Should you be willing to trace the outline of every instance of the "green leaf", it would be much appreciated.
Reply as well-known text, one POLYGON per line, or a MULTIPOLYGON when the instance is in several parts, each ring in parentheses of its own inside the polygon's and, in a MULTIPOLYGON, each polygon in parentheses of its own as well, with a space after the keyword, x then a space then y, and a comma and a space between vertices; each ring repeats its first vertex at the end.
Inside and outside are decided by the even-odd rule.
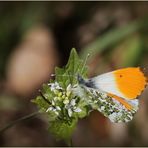
POLYGON ((53 122, 49 122, 49 131, 58 139, 62 139, 66 140, 66 141, 70 139, 73 132, 75 128, 77 123, 77 119, 73 119, 70 123, 65 123, 67 122, 58 120, 53 122))
POLYGON ((69 59, 67 65, 63 68, 56 68, 55 71, 56 77, 56 81, 60 83, 63 88, 64 86, 65 90, 66 88, 69 84, 73 85, 77 83, 77 75, 79 74, 83 76, 84 77, 86 77, 87 73, 87 68, 85 64, 84 66, 84 62, 81 60, 80 59, 74 47, 71 51, 69 59))
POLYGON ((86 107, 81 108, 82 111, 77 113, 79 118, 85 118, 83 117, 87 116, 88 112, 87 114, 87 110, 86 107))
POLYGON ((49 101, 51 101, 54 96, 54 95, 50 88, 47 84, 43 84, 42 89, 43 90, 41 90, 44 97, 49 101))
POLYGON ((49 106, 50 105, 46 103, 48 102, 44 102, 46 101, 40 96, 37 96, 36 99, 32 99, 31 102, 32 102, 38 105, 38 107, 42 110, 40 111, 45 111, 49 106))

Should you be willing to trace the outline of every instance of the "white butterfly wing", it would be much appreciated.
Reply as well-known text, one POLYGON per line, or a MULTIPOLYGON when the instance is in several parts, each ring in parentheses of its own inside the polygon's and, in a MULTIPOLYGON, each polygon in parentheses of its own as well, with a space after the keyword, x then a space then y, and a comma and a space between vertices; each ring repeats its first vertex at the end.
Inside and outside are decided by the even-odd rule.
POLYGON ((93 78, 91 78, 91 80, 94 84, 95 86, 98 90, 114 94, 118 95, 117 96, 125 98, 125 97, 118 89, 115 79, 113 72, 108 72, 110 73, 106 73, 93 78))

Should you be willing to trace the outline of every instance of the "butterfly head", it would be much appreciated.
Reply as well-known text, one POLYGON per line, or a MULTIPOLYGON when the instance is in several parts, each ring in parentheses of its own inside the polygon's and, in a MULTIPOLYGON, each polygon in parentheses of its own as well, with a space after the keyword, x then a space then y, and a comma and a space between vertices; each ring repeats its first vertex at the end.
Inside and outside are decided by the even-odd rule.
POLYGON ((78 83, 84 85, 85 85, 86 82, 85 81, 79 73, 77 76, 78 83))

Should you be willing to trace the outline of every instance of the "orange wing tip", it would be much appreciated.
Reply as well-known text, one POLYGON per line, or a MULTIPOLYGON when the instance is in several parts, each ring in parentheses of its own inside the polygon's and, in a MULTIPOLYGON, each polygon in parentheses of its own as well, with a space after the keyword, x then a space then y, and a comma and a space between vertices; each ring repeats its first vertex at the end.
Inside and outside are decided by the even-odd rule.
POLYGON ((146 87, 148 83, 148 69, 146 68, 139 67, 139 69, 143 74, 143 75, 145 78, 146 83, 145 86, 146 87))
POLYGON ((147 68, 138 67, 139 69, 142 73, 145 79, 145 84, 143 90, 140 91, 142 92, 138 95, 137 96, 136 98, 138 98, 142 93, 147 86, 148 84, 148 75, 147 68))
POLYGON ((118 89, 125 97, 126 98, 130 99, 134 99, 138 96, 140 95, 147 85, 148 81, 148 79, 144 72, 144 69, 143 69, 139 67, 133 68, 135 67, 131 67, 129 68, 120 69, 115 71, 114 70, 115 81, 116 79, 116 84, 118 89))

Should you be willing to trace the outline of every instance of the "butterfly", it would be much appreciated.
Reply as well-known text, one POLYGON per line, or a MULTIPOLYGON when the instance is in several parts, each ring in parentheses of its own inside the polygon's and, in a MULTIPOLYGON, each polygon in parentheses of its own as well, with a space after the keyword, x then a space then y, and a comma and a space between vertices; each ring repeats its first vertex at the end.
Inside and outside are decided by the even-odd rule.
POLYGON ((84 89, 87 93, 91 94, 92 98, 97 101, 98 101, 99 105, 100 106, 96 109, 99 111, 105 116, 109 118, 112 122, 127 122, 132 120, 134 115, 137 111, 138 110, 139 102, 138 98, 147 85, 148 81, 147 77, 145 76, 144 72, 141 68, 137 67, 130 67, 126 68, 120 69, 114 71, 99 75, 95 77, 89 79, 85 79, 81 77, 83 76, 78 75, 77 79, 80 87, 84 89))

